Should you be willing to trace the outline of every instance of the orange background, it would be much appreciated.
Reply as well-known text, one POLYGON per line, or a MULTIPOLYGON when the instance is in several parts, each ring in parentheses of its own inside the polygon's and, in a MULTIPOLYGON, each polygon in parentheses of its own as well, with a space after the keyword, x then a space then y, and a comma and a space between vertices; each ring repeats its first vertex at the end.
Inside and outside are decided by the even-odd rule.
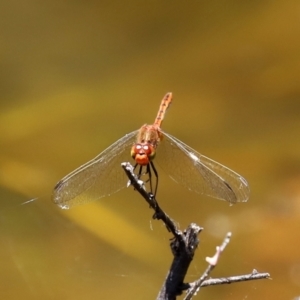
POLYGON ((171 237, 162 224, 151 219, 152 213, 145 202, 130 188, 96 202, 65 211, 61 210, 51 202, 52 189, 59 179, 96 155, 125 134, 154 121, 161 98, 169 91, 173 92, 174 100, 162 128, 197 150, 242 174, 250 183, 251 195, 249 202, 230 206, 226 203, 189 192, 160 171, 159 202, 168 214, 177 221, 182 229, 194 221, 205 228, 200 237, 201 242, 186 279, 193 282, 206 269, 205 256, 212 256, 228 230, 232 232, 232 240, 211 276, 220 277, 251 273, 252 269, 271 274, 272 280, 255 281, 201 289, 199 297, 206 299, 292 299, 300 294, 300 254, 299 249, 300 207, 300 5, 299 1, 126 1, 16 1, 1 1, 0 8, 0 220, 1 299, 154 299, 164 280, 172 258, 168 245, 171 237), (37 197, 35 201, 23 203, 37 197))

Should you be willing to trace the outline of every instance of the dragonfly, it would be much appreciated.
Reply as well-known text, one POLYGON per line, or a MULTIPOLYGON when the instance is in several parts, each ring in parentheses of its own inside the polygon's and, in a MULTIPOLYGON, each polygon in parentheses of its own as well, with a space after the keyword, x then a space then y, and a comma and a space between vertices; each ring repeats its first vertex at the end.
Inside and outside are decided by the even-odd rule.
POLYGON ((154 162, 158 164, 174 181, 197 193, 213 197, 233 204, 237 202, 247 202, 250 191, 247 181, 240 175, 221 164, 199 153, 175 137, 163 131, 161 125, 166 112, 172 101, 172 93, 167 93, 162 100, 157 116, 152 126, 145 124, 139 129, 127 134, 118 140, 94 158, 73 171, 58 182, 53 190, 53 202, 65 210, 76 205, 82 204, 108 196, 126 187, 128 179, 120 164, 127 161, 130 156, 135 162, 135 170, 139 179, 142 175, 149 174, 150 192, 156 194, 157 190, 157 180, 154 188, 151 178, 152 171, 158 181, 158 174, 155 167, 154 162))

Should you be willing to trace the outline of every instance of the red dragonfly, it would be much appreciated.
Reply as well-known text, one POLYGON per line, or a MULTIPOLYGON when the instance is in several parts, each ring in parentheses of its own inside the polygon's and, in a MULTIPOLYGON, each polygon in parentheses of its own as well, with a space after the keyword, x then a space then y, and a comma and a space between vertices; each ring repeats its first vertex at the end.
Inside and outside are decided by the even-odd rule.
POLYGON ((248 200, 250 191, 247 181, 240 175, 226 167, 202 155, 176 138, 166 133, 160 128, 166 111, 172 100, 172 93, 167 93, 161 103, 157 116, 153 125, 143 125, 140 129, 125 135, 93 159, 75 170, 58 182, 54 189, 53 196, 53 201, 63 209, 67 209, 75 205, 86 203, 112 194, 127 186, 128 179, 121 167, 121 163, 127 161, 130 153, 136 164, 138 176, 139 178, 144 174, 149 174, 150 189, 155 195, 157 188, 157 181, 153 192, 151 177, 152 170, 157 179, 157 172, 153 162, 155 160, 170 176, 175 181, 183 185, 192 191, 210 196, 218 199, 225 200, 232 204, 238 202, 244 202, 248 200), (146 167, 146 173, 142 172, 146 167))

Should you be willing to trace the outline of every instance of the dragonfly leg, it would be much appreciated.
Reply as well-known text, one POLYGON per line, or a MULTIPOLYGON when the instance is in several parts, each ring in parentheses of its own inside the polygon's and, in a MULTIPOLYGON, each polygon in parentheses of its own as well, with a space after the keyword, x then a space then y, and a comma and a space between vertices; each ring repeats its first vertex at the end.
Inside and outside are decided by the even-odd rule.
MULTIPOLYGON (((150 172, 150 175, 151 173, 151 169, 150 171, 151 167, 153 171, 156 178, 155 187, 154 193, 153 193, 152 186, 151 181, 150 181, 151 190, 151 194, 152 192, 153 194, 155 198, 157 192, 158 184, 158 173, 155 167, 153 162, 151 160, 150 164, 148 164, 150 172)), ((149 174, 150 179, 151 180, 151 175, 150 176, 149 174)))
POLYGON ((149 182, 150 188, 150 193, 153 194, 152 179, 152 175, 151 168, 150 164, 147 164, 146 169, 146 173, 144 174, 148 174, 148 178, 146 182, 149 182))
MULTIPOLYGON (((143 173, 143 166, 136 163, 134 167, 134 169, 135 171, 138 165, 139 167, 138 172, 136 174, 139 181, 141 178, 145 173, 143 173)), ((147 180, 146 182, 148 182, 147 180)))
POLYGON ((137 164, 135 164, 134 169, 135 171, 138 165, 139 167, 139 168, 136 174, 139 180, 143 177, 141 176, 148 175, 148 180, 147 178, 145 182, 148 183, 149 181, 150 189, 150 193, 155 197, 157 192, 158 184, 158 174, 153 162, 150 162, 148 165, 144 166, 137 164), (152 170, 154 174, 156 179, 155 180, 155 188, 153 188, 152 174, 152 170), (144 173, 143 171, 145 166, 146 169, 144 173))

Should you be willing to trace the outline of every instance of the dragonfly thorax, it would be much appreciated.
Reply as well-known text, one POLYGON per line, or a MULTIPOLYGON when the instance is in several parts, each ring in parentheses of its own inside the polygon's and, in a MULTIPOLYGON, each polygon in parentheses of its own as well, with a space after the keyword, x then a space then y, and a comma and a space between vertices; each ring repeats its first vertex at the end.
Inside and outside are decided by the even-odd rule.
POLYGON ((144 166, 149 164, 151 160, 153 160, 156 154, 155 147, 149 143, 135 143, 131 150, 131 155, 134 159, 137 164, 144 166))
POLYGON ((139 144, 150 144, 155 148, 157 147, 162 137, 162 134, 160 128, 156 125, 150 125, 144 124, 140 129, 137 135, 136 143, 139 144))

